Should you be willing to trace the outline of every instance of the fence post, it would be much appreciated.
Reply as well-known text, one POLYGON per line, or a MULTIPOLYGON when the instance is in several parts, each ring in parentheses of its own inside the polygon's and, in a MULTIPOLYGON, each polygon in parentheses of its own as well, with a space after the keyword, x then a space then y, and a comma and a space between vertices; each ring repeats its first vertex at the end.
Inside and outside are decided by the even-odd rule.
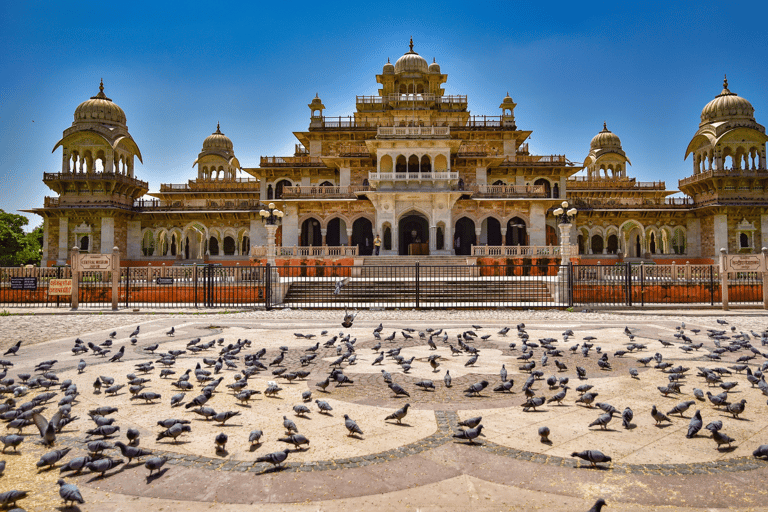
POLYGON ((209 263, 206 269, 207 274, 206 277, 207 284, 206 289, 206 307, 213 308, 213 264, 209 263))
POLYGON ((115 246, 112 251, 112 260, 111 264, 112 272, 112 311, 118 311, 118 298, 120 266, 120 255, 119 248, 115 246))
POLYGON ((715 284, 714 283, 714 265, 709 265, 710 288, 710 300, 711 306, 714 306, 714 288, 715 284))
POLYGON ((626 305, 630 307, 632 306, 632 270, 630 262, 626 262, 625 265, 626 290, 626 305))
POLYGON ((645 298, 644 293, 645 293, 644 286, 644 262, 641 262, 641 263, 639 271, 640 287, 640 291, 641 307, 645 306, 644 305, 645 298))
POLYGON ((193 268, 193 283, 194 285, 193 287, 194 303, 196 309, 198 306, 198 276, 197 267, 199 267, 195 264, 192 268, 193 268))
POLYGON ((264 297, 265 301, 265 310, 272 310, 271 301, 271 265, 267 261, 265 268, 265 277, 264 281, 265 285, 264 297))
POLYGON ((729 310, 728 289, 728 274, 726 266, 726 249, 721 247, 720 252, 720 268, 721 286, 721 290, 722 306, 723 310, 729 310))
POLYGON ((420 262, 416 261, 415 266, 415 285, 416 283, 415 292, 415 305, 416 309, 420 309, 420 288, 419 277, 420 279, 419 270, 419 263, 420 262))
POLYGON ((768 310, 768 272, 765 271, 768 270, 768 248, 764 246, 761 250, 763 257, 762 287, 763 295, 763 308, 768 310))
POLYGON ((567 297, 568 303, 568 307, 571 308, 573 307, 574 277, 573 263, 569 260, 567 270, 567 282, 568 292, 567 297))
POLYGON ((126 267, 125 280, 125 307, 128 308, 129 306, 129 299, 131 280, 131 267, 126 267))
POLYGON ((72 273, 72 285, 71 308, 73 310, 77 310, 79 305, 79 279, 80 275, 78 258, 79 252, 78 246, 74 246, 71 250, 70 254, 70 258, 72 273))

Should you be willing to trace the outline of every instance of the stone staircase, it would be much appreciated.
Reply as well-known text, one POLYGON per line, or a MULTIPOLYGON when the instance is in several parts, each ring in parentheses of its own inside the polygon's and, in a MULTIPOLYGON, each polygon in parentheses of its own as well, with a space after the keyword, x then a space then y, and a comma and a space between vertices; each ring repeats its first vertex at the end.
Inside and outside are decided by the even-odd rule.
POLYGON ((385 256, 366 256, 363 262, 363 266, 414 266, 417 261, 420 265, 437 266, 467 266, 467 256, 446 256, 430 255, 408 256, 395 256, 389 255, 385 256))

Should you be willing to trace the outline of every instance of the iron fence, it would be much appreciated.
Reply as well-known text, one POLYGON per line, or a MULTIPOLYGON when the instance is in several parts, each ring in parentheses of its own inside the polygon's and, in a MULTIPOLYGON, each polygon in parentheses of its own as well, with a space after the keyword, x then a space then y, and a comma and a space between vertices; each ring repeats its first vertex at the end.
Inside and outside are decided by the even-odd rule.
MULTIPOLYGON (((714 307, 722 303, 721 278, 717 265, 641 265, 626 263, 603 265, 514 264, 443 266, 418 264, 397 266, 379 265, 348 266, 336 265, 225 266, 210 264, 203 265, 120 268, 118 302, 121 308, 189 308, 342 308, 353 309, 388 308, 544 308, 593 307, 635 307, 682 304, 714 307)), ((48 294, 49 280, 72 278, 71 268, 66 267, 48 268, 0 268, 0 307, 70 307, 70 297, 48 294)), ((81 272, 78 286, 79 303, 85 307, 107 307, 112 301, 112 273, 108 271, 81 272)), ((763 276, 756 272, 730 273, 728 280, 729 304, 734 305, 761 305, 763 300, 763 276)))

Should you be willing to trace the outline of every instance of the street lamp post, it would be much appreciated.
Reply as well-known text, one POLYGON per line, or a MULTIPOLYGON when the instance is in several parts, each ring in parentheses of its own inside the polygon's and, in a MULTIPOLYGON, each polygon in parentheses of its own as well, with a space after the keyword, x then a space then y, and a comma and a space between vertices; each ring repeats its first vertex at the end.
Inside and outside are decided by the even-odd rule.
POLYGON ((570 260, 570 235, 572 222, 578 212, 576 208, 569 208, 569 204, 567 201, 563 201, 560 207, 554 210, 553 213, 558 220, 561 240, 561 265, 566 265, 570 260))
POLYGON ((268 209, 262 209, 259 213, 262 219, 262 221, 266 226, 268 234, 267 241, 268 248, 267 257, 267 263, 272 266, 275 266, 276 240, 276 231, 284 213, 276 208, 274 203, 268 203, 268 209))

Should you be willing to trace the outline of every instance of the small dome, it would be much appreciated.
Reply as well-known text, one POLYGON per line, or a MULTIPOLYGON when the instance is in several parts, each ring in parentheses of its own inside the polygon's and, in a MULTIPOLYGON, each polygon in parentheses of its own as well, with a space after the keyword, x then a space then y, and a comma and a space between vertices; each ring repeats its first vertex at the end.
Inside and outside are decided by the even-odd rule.
POLYGON ((392 65, 388 57, 387 62, 383 67, 383 74, 394 74, 395 70, 395 69, 394 65, 392 65))
POLYGON ((507 91, 507 95, 504 98, 502 103, 505 104, 513 104, 514 102, 512 98, 510 96, 508 92, 507 91))
POLYGON ((440 73, 440 66, 436 63, 434 57, 433 59, 433 63, 429 65, 429 69, 428 67, 430 73, 440 73))
POLYGON ((717 121, 722 121, 734 118, 746 118, 754 120, 754 109, 749 101, 728 90, 727 76, 724 80, 723 91, 704 107, 701 114, 701 123, 717 121))
POLYGON ((621 142, 619 137, 607 129, 606 123, 604 123, 604 127, 602 131, 597 134, 591 141, 590 146, 592 149, 609 148, 621 148, 621 142))
POLYGON ((104 93, 103 81, 101 81, 99 86, 100 92, 95 96, 81 103, 76 109, 74 115, 74 122, 97 122, 107 124, 126 124, 126 117, 124 111, 108 97, 104 93))
POLYGON ((405 54, 396 61, 395 66, 395 73, 406 73, 410 72, 429 73, 429 67, 427 61, 417 53, 413 51, 413 42, 411 37, 410 44, 410 51, 405 54))
POLYGON ((233 151, 233 144, 231 140, 221 132, 219 124, 217 122, 217 130, 203 141, 203 151, 220 149, 233 151))

